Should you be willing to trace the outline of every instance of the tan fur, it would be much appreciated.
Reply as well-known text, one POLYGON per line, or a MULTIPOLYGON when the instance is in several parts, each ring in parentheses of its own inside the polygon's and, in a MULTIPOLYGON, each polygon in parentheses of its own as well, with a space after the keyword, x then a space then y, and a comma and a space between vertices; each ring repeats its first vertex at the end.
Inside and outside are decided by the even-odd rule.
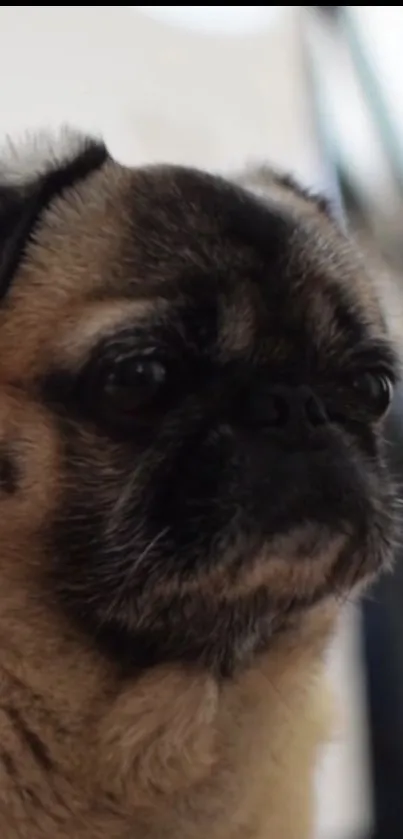
POLYGON ((304 628, 278 641, 274 648, 234 681, 220 686, 207 674, 165 667, 128 682, 123 681, 52 616, 33 606, 21 592, 12 594, 10 585, 0 618, 0 640, 3 648, 0 688, 0 731, 0 742, 14 757, 17 786, 27 791, 22 803, 5 771, 0 770, 0 809, 4 839, 68 839, 99 839, 139 837, 146 839, 198 839, 208 835, 215 839, 267 839, 309 839, 313 828, 314 808, 311 774, 319 746, 328 735, 327 721, 328 711, 322 657, 333 623, 334 609, 323 607, 306 619, 304 628), (24 725, 46 745, 53 764, 49 769, 34 760, 12 718, 17 713, 24 725), (18 618, 17 603, 24 611, 24 624, 18 618), (31 808, 39 799, 42 808, 31 808))

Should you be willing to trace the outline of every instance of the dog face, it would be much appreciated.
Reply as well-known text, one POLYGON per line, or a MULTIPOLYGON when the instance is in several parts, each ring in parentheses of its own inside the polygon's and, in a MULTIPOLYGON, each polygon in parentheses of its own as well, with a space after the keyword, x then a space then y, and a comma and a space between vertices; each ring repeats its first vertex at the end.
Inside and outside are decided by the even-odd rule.
POLYGON ((337 229, 326 208, 289 182, 266 172, 260 180, 265 195, 214 176, 176 167, 122 168, 109 159, 103 147, 91 143, 41 175, 4 185, 2 216, 2 281, 5 292, 0 323, 1 382, 11 418, 3 445, 4 459, 15 478, 4 491, 16 501, 23 491, 28 499, 42 561, 35 563, 35 582, 45 602, 61 610, 113 658, 134 668, 174 660, 199 663, 227 674, 322 599, 342 596, 389 560, 393 528, 393 493, 382 455, 382 422, 397 374, 395 360, 368 277, 346 238, 337 229), (30 430, 37 423, 41 457, 34 459, 21 430, 29 420, 30 430))

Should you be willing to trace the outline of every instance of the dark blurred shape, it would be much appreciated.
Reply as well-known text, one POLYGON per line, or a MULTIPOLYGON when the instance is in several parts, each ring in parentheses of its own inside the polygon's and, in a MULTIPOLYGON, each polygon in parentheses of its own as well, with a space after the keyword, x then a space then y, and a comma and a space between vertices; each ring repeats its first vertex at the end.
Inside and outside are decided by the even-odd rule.
MULTIPOLYGON (((363 601, 364 651, 366 666, 367 692, 371 747, 373 788, 376 822, 376 831, 373 839, 401 839, 403 832, 403 561, 402 549, 398 549, 397 561, 393 576, 382 577, 368 600, 363 601)), ((403 390, 399 388, 387 423, 388 456, 391 468, 400 486, 403 482, 403 390)))
POLYGON ((342 7, 340 6, 315 6, 311 8, 313 8, 318 10, 324 13, 331 15, 337 14, 342 7))

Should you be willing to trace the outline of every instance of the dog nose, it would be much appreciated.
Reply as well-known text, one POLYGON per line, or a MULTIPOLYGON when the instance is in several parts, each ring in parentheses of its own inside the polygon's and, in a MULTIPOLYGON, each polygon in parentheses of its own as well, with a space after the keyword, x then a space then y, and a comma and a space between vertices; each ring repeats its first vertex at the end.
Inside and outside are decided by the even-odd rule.
POLYGON ((289 434, 295 431, 312 430, 324 425, 329 421, 324 404, 308 386, 272 386, 249 395, 248 405, 244 405, 244 418, 248 418, 250 425, 256 427, 280 431, 284 434, 289 434))

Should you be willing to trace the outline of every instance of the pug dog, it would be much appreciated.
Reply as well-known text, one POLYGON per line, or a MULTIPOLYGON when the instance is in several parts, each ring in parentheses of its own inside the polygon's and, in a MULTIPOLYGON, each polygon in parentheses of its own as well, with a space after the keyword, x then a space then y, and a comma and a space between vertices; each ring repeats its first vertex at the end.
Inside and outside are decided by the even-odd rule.
POLYGON ((313 828, 313 776, 318 745, 327 732, 323 657, 343 603, 391 560, 395 529, 394 490, 383 456, 383 423, 398 375, 398 364, 369 272, 325 202, 269 168, 229 180, 202 171, 164 165, 133 169, 116 164, 100 141, 66 133, 57 150, 42 141, 5 157, 0 172, 0 642, 0 820, 3 839, 308 839, 313 828))

